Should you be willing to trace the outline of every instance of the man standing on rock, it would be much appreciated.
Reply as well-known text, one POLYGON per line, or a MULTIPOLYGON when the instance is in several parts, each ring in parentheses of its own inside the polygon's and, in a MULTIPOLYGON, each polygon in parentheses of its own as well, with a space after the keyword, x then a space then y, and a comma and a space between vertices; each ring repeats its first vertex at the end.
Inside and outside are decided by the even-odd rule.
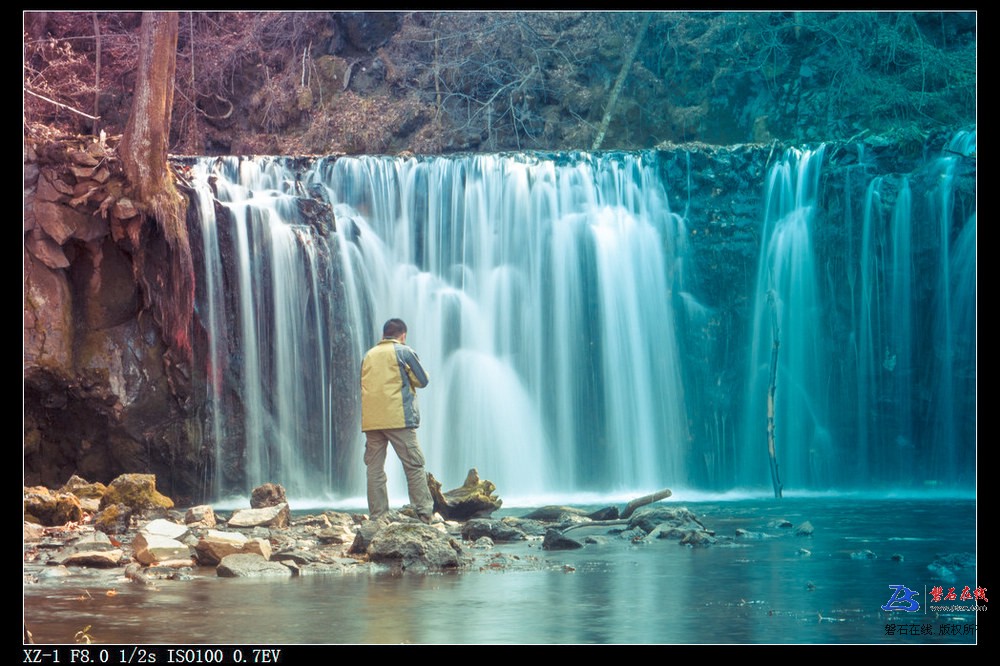
POLYGON ((389 505, 384 467, 387 445, 391 443, 405 470, 410 502, 423 522, 430 523, 433 512, 433 504, 424 469, 425 459, 417 439, 416 431, 420 419, 415 389, 426 387, 429 379, 414 350, 406 345, 407 327, 401 319, 393 318, 384 323, 382 340, 365 354, 361 370, 361 390, 362 430, 366 436, 367 496, 370 519, 375 520, 389 511, 389 505))

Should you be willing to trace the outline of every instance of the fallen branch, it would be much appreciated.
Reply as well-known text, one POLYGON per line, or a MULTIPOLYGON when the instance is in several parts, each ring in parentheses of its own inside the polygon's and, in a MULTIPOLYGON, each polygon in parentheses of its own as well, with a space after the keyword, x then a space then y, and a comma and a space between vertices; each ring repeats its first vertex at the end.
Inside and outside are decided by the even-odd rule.
POLYGON ((604 113, 598 134, 594 141, 592 148, 593 152, 599 150, 602 144, 610 122, 612 114, 629 72, 635 59, 646 31, 650 23, 651 14, 647 13, 644 18, 633 43, 631 50, 623 64, 612 90, 604 113))
POLYGON ((671 496, 673 492, 667 488, 660 491, 635 499, 629 502, 621 514, 621 518, 626 519, 632 515, 636 509, 641 507, 671 496))
POLYGON ((24 92, 34 96, 55 105, 73 112, 92 120, 98 120, 101 116, 95 116, 85 113, 67 105, 63 104, 25 88, 23 88, 24 92))
POLYGON ((604 521, 593 521, 581 523, 577 523, 563 529, 562 532, 564 534, 573 529, 584 527, 598 527, 618 525, 626 525, 630 522, 627 520, 608 520, 604 521))
POLYGON ((671 496, 673 491, 667 489, 663 489, 657 492, 631 500, 620 513, 620 518, 615 520, 592 521, 583 523, 578 523, 565 528, 562 533, 581 527, 607 526, 628 524, 630 518, 637 509, 652 503, 671 496))

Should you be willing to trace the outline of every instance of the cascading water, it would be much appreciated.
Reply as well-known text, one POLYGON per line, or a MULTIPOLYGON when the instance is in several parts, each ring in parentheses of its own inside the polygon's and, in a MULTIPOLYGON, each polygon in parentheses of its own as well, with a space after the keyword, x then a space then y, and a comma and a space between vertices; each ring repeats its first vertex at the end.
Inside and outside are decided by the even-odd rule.
POLYGON ((203 182, 214 172, 220 202, 229 211, 237 269, 228 284, 238 295, 230 313, 238 331, 217 330, 211 337, 236 334, 241 343, 236 362, 244 414, 245 467, 251 484, 278 479, 293 493, 361 495, 361 432, 336 440, 333 424, 348 396, 330 399, 334 374, 356 385, 357 363, 388 317, 399 316, 409 323, 409 338, 431 375, 431 384, 420 396, 424 420, 419 432, 430 470, 447 485, 458 485, 473 466, 510 497, 585 490, 638 491, 685 484, 683 446, 688 440, 672 301, 684 224, 670 210, 653 155, 581 155, 561 163, 527 156, 481 156, 453 159, 345 158, 319 160, 299 185, 331 203, 337 230, 305 224, 288 200, 295 177, 272 162, 201 163, 203 182), (333 357, 328 349, 331 330, 348 332, 354 362, 333 357), (342 285, 343 297, 331 306, 321 284, 342 285), (329 471, 332 464, 356 470, 329 471))
POLYGON ((964 213, 965 224, 955 225, 954 198, 956 172, 960 159, 976 155, 976 132, 959 132, 946 146, 943 154, 930 165, 934 184, 927 192, 928 209, 927 244, 937 250, 931 253, 928 275, 935 275, 934 294, 926 325, 932 337, 926 348, 930 357, 928 386, 933 387, 931 403, 926 408, 923 431, 929 439, 924 448, 933 452, 924 478, 946 482, 958 479, 970 482, 970 447, 963 444, 975 440, 975 423, 965 416, 975 404, 976 296, 976 230, 975 211, 964 213))
POLYGON ((911 179, 902 176, 895 183, 877 176, 869 186, 862 229, 859 312, 856 422, 858 447, 843 465, 868 483, 875 481, 891 485, 924 481, 933 484, 964 485, 972 482, 975 435, 975 297, 976 291, 975 214, 955 210, 954 181, 958 161, 975 154, 975 133, 960 132, 946 147, 943 154, 930 160, 924 172, 916 174, 924 194, 923 201, 914 197, 911 179))
POLYGON ((825 410, 824 370, 817 327, 823 310, 817 278, 812 236, 819 191, 819 179, 824 153, 823 147, 816 150, 790 150, 772 167, 767 180, 761 250, 754 297, 742 443, 738 460, 740 485, 755 486, 766 484, 769 477, 767 450, 767 410, 765 404, 771 373, 772 345, 778 340, 774 413, 776 447, 779 476, 794 480, 794 484, 815 487, 830 483, 828 474, 833 455, 825 410))
MULTIPOLYGON (((694 258, 686 216, 697 215, 690 164, 658 153, 475 156, 440 158, 339 157, 308 161, 227 158, 196 163, 201 239, 198 317, 206 331, 208 427, 214 461, 207 490, 216 495, 275 480, 299 497, 356 498, 365 493, 357 389, 360 360, 388 317, 403 317, 432 382, 419 394, 424 418, 419 433, 431 472, 449 488, 461 483, 471 466, 496 484, 504 500, 586 492, 632 494, 661 487, 765 490, 769 485, 766 408, 772 343, 778 337, 775 419, 779 473, 786 489, 913 486, 925 480, 962 488, 975 479, 975 211, 954 195, 975 151, 975 133, 959 134, 945 152, 907 176, 879 173, 860 148, 841 192, 841 220, 825 209, 829 184, 820 179, 828 149, 790 150, 767 173, 757 269, 746 317, 718 326, 720 309, 696 296, 715 275, 685 272, 694 258), (670 211, 667 172, 688 192, 684 217, 670 211), (850 211, 852 187, 860 210, 850 211)), ((402 475, 389 469, 391 494, 406 497, 402 475)))

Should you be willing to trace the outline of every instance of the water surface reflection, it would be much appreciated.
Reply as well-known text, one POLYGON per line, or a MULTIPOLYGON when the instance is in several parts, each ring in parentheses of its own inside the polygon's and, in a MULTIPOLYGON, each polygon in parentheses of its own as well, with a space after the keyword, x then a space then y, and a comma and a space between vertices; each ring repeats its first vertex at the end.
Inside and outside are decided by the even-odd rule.
POLYGON ((24 586, 25 621, 39 643, 71 643, 76 632, 88 625, 94 642, 121 644, 323 644, 346 643, 498 644, 635 643, 705 644, 726 643, 859 643, 863 644, 974 643, 977 615, 972 612, 933 613, 926 597, 932 586, 977 587, 975 567, 949 573, 929 567, 940 554, 976 552, 976 502, 970 499, 785 498, 781 501, 685 502, 718 536, 732 536, 739 527, 760 536, 706 548, 687 548, 667 539, 634 545, 615 538, 574 551, 544 552, 538 542, 499 545, 487 553, 515 566, 487 566, 483 559, 474 571, 423 575, 368 573, 269 580, 219 579, 207 568, 188 581, 162 581, 152 590, 97 572, 24 586), (884 612, 895 583, 918 591, 918 613, 884 612), (816 529, 812 537, 798 537, 774 523, 781 518, 796 526, 808 519, 816 529), (913 634, 887 630, 887 625, 914 626, 913 634))

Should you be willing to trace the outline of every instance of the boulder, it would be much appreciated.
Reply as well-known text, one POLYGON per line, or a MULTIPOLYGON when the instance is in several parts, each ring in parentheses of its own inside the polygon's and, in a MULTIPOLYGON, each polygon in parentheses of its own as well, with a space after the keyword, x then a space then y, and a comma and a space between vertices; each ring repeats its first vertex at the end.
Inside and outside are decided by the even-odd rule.
POLYGON ((421 523, 407 523, 391 523, 378 531, 369 545, 367 550, 370 561, 389 563, 402 569, 417 570, 435 570, 459 568, 468 565, 468 558, 464 557, 462 549, 454 539, 432 527, 421 523))
POLYGON ((586 515, 592 520, 599 521, 616 520, 621 516, 618 508, 614 506, 609 506, 586 515))
POLYGON ((177 540, 166 536, 141 532, 131 541, 135 559, 143 564, 148 565, 164 561, 186 559, 190 562, 191 552, 189 547, 177 540))
POLYGON ((46 526, 54 526, 61 525, 71 522, 80 522, 84 514, 79 498, 71 493, 55 493, 41 485, 29 488, 24 488, 23 503, 24 519, 29 522, 33 522, 46 526))
POLYGON ((427 475, 429 488, 434 501, 434 511, 446 520, 466 520, 479 517, 488 517, 502 506, 502 501, 493 494, 496 489, 495 485, 487 480, 480 480, 477 469, 473 468, 469 470, 466 480, 460 488, 445 492, 441 491, 442 485, 431 474, 427 475))
POLYGON ((257 554, 270 561, 272 553, 272 548, 270 543, 268 540, 260 538, 252 538, 247 541, 242 550, 243 553, 252 554, 257 554))
POLYGON ((266 483, 253 489, 251 493, 250 503, 252 508, 256 509, 277 506, 281 504, 287 504, 287 499, 285 490, 281 485, 272 483, 266 483))
POLYGON ((692 530, 708 531, 705 527, 691 511, 684 507, 675 507, 660 506, 637 511, 629 520, 628 529, 638 528, 648 533, 661 524, 687 531, 692 530))
POLYGON ((124 556, 124 552, 103 533, 94 531, 85 533, 80 536, 54 554, 50 562, 67 566, 84 566, 102 568, 116 567, 124 556))
POLYGON ((244 548, 248 541, 247 537, 239 533, 233 532, 224 532, 216 530, 209 530, 199 541, 195 548, 199 563, 208 565, 217 564, 228 555, 242 553, 244 548))
POLYGON ((298 549, 276 553, 270 558, 274 561, 282 563, 294 569, 298 568, 321 561, 320 557, 317 553, 307 550, 298 549))
POLYGON ((283 564, 269 561, 259 554, 251 553, 230 554, 223 558, 216 570, 218 577, 238 577, 247 578, 270 577, 285 577, 293 575, 292 570, 283 564))
POLYGON ((200 564, 207 565, 217 564, 227 556, 233 554, 257 554, 270 561, 272 553, 272 547, 268 540, 260 538, 248 538, 242 534, 235 532, 226 532, 215 530, 210 530, 200 538, 194 548, 196 556, 200 564))
POLYGON ((533 519, 512 517, 509 516, 502 519, 502 523, 510 526, 519 530, 528 536, 543 537, 550 526, 545 522, 533 519))
POLYGON ((632 529, 621 530, 616 532, 618 538, 626 541, 635 542, 641 541, 647 537, 648 533, 639 528, 630 528, 632 529))
POLYGON ((107 487, 103 484, 98 482, 91 483, 76 475, 72 475, 59 491, 63 493, 72 493, 82 500, 85 499, 95 499, 99 501, 107 491, 107 487))
POLYGON ((140 533, 145 535, 165 537, 179 541, 183 541, 186 536, 190 534, 190 530, 186 526, 164 519, 156 519, 148 522, 140 528, 140 533))
POLYGON ((260 527, 287 528, 290 521, 290 511, 286 502, 277 505, 257 508, 235 510, 227 524, 231 527, 260 527))
POLYGON ((483 537, 489 537, 493 542, 502 541, 513 541, 526 540, 527 536, 524 531, 504 520, 473 519, 463 524, 461 535, 464 541, 475 541, 483 537))
POLYGON ((566 550, 582 548, 583 544, 571 538, 564 536, 559 530, 553 529, 548 529, 543 540, 542 548, 546 550, 566 550))
POLYGON ((44 536, 45 532, 44 528, 40 525, 26 521, 23 521, 23 540, 26 544, 27 542, 40 541, 44 536))
POLYGON ((525 519, 547 522, 557 522, 561 523, 568 522, 579 521, 588 517, 588 513, 580 509, 565 506, 549 505, 534 510, 521 517, 525 519))
POLYGON ((113 504, 122 504, 134 510, 161 509, 173 508, 174 504, 172 500, 156 491, 154 474, 123 474, 112 481, 102 499, 100 506, 102 510, 113 504))
POLYGON ((120 534, 127 531, 130 524, 133 511, 128 507, 123 504, 113 504, 103 507, 99 513, 94 516, 93 524, 96 529, 109 534, 120 534))
POLYGON ((701 530, 692 530, 683 534, 678 542, 682 545, 705 547, 715 544, 718 540, 709 532, 701 530))
POLYGON ((79 566, 99 568, 111 568, 118 567, 124 555, 122 549, 114 549, 110 550, 81 551, 68 554, 60 559, 53 561, 64 566, 79 566))
POLYGON ((197 527, 210 528, 215 527, 217 523, 215 514, 212 508, 207 505, 199 505, 188 509, 184 518, 185 524, 191 527, 197 527))
POLYGON ((809 521, 805 521, 795 528, 795 534, 798 536, 813 536, 814 528, 809 521))
POLYGON ((359 525, 355 533, 354 539, 347 553, 358 555, 367 553, 369 546, 377 533, 391 522, 391 517, 387 515, 376 521, 365 521, 359 525))
POLYGON ((495 545, 494 541, 488 536, 481 536, 473 542, 471 548, 482 549, 492 549, 495 545))
POLYGON ((346 564, 336 561, 331 562, 318 562, 302 565, 292 562, 285 563, 292 568, 295 575, 304 576, 324 574, 343 574, 346 569, 346 564))

